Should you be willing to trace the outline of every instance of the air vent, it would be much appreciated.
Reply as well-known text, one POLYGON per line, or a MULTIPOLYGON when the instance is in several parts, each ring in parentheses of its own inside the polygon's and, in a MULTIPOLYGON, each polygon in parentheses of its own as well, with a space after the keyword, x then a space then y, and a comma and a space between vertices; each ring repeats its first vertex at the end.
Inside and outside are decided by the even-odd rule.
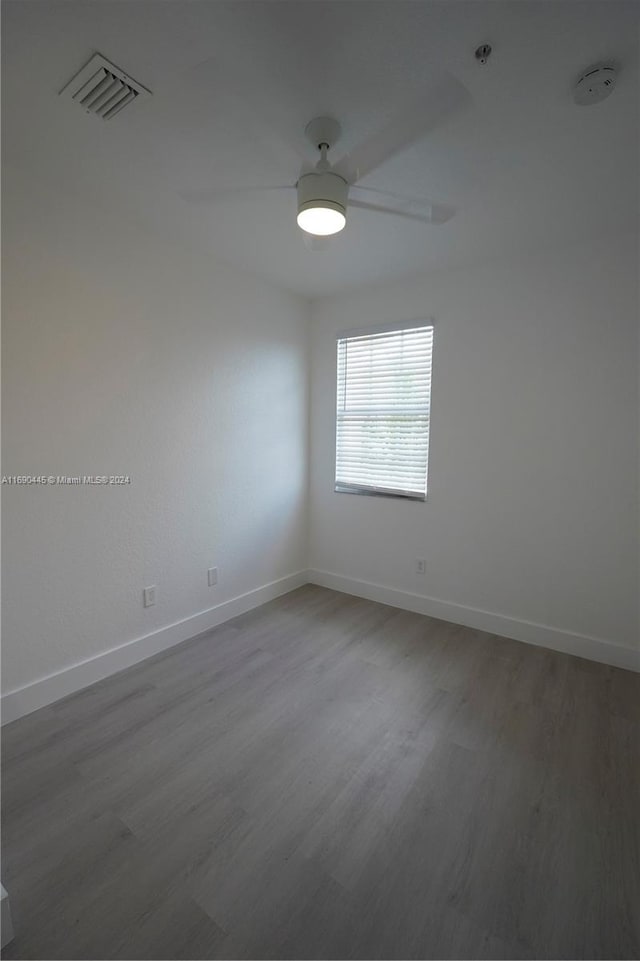
POLYGON ((137 100, 150 96, 151 92, 99 54, 95 54, 89 61, 60 92, 61 95, 74 101, 84 108, 85 112, 93 114, 105 120, 111 119, 123 109, 137 100))

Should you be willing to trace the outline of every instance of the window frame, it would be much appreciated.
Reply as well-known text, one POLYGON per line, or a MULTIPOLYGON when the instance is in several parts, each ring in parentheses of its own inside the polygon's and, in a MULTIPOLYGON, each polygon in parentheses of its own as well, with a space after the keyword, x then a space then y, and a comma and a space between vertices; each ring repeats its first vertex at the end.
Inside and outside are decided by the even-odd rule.
POLYGON ((426 502, 428 495, 429 458, 431 435, 433 370, 433 356, 435 348, 435 322, 431 316, 407 321, 399 321, 354 328, 338 331, 335 337, 336 346, 335 363, 335 398, 334 421, 335 432, 334 441, 334 493, 343 494, 352 494, 387 498, 422 503, 426 502), (338 349, 340 341, 355 337, 415 330, 429 327, 431 331, 431 381, 429 387, 429 399, 427 437, 427 452, 425 466, 425 494, 410 492, 387 490, 355 484, 347 484, 337 481, 338 429, 338 372, 339 368, 338 349))

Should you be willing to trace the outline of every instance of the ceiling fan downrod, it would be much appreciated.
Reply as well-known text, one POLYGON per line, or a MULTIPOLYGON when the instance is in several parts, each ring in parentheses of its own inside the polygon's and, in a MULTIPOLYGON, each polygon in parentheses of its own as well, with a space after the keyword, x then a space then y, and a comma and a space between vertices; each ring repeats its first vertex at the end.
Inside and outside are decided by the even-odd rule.
POLYGON ((325 171, 330 169, 330 165, 327 157, 327 153, 330 148, 326 141, 317 145, 321 155, 316 165, 316 169, 319 171, 325 171))

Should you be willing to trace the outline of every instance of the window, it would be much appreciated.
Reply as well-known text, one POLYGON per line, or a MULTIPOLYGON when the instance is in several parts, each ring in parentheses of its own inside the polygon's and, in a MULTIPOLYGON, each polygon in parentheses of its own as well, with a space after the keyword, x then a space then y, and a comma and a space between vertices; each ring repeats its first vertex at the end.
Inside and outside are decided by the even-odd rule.
POLYGON ((337 403, 335 491, 350 493, 395 495, 424 500, 426 496, 433 336, 433 326, 425 324, 340 335, 337 344, 337 403))

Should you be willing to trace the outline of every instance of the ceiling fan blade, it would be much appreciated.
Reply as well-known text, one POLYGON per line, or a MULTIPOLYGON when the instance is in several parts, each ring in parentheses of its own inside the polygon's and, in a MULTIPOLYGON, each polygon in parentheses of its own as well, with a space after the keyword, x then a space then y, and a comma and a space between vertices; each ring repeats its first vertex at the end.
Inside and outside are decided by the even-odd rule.
POLYGON ((394 155, 415 142, 423 138, 447 118, 458 112, 472 100, 469 91, 455 78, 447 73, 441 76, 427 95, 416 100, 407 108, 399 112, 380 130, 338 161, 333 169, 352 184, 372 172, 394 155))
POLYGON ((179 196, 188 203, 203 205, 212 204, 250 193, 262 193, 295 189, 295 185, 276 185, 240 187, 221 189, 204 188, 200 189, 190 189, 178 191, 179 196))
POLYGON ((406 210, 398 209, 370 203, 349 198, 348 207, 367 210, 379 213, 389 214, 423 223, 435 225, 444 223, 452 218, 456 209, 448 205, 438 204, 433 204, 425 207, 422 213, 417 213, 406 210))
POLYGON ((433 204, 428 198, 414 196, 358 185, 350 185, 349 190, 349 199, 360 199, 364 202, 379 203, 386 206, 392 206, 396 209, 416 214, 429 213, 433 204))

